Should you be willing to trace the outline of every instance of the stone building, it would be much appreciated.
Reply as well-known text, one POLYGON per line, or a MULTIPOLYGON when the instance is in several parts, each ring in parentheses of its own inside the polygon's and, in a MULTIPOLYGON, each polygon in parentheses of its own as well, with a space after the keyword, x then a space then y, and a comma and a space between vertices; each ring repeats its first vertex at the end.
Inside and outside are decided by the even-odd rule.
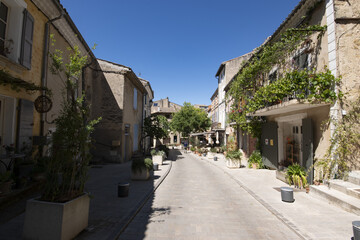
MULTIPOLYGON (((59 112, 59 108, 62 98, 63 82, 59 76, 51 74, 49 68, 51 62, 47 55, 57 49, 64 51, 64 61, 68 60, 66 56, 67 48, 77 46, 82 54, 87 56, 90 63, 94 56, 70 17, 57 0, 3 0, 0 4, 0 21, 5 30, 1 31, 0 42, 0 69, 2 76, 0 82, 0 145, 7 145, 14 144, 17 152, 29 151, 33 144, 37 145, 42 143, 49 130, 55 130, 53 122, 59 112), (14 82, 19 91, 17 91, 5 82, 10 80, 14 82), (46 97, 46 92, 42 89, 51 89, 52 95, 50 99, 46 97), (53 35, 56 42, 52 47, 50 43, 50 35, 53 35), (35 89, 35 91, 25 91, 30 89, 35 89), (52 108, 48 108, 52 103, 52 108)), ((86 82, 79 78, 79 96, 86 82)))
MULTIPOLYGON (((300 70, 307 69, 314 69, 318 73, 329 69, 335 77, 342 76, 339 87, 331 88, 337 93, 339 89, 346 95, 345 104, 341 106, 338 101, 332 104, 324 101, 314 103, 310 103, 294 93, 277 102, 268 103, 266 107, 256 110, 250 117, 262 117, 263 120, 260 143, 264 164, 270 168, 279 169, 290 164, 297 163, 304 167, 309 173, 308 180, 311 184, 314 177, 314 171, 313 166, 317 159, 322 159, 330 145, 330 139, 334 133, 334 126, 330 124, 324 128, 322 124, 330 119, 340 119, 342 114, 346 114, 346 104, 358 98, 360 82, 358 76, 360 69, 360 58, 358 50, 360 46, 360 27, 359 23, 360 13, 360 2, 356 0, 343 1, 337 0, 302 0, 267 41, 264 46, 275 43, 286 30, 292 28, 297 28, 307 21, 309 26, 315 25, 328 26, 324 33, 314 32, 300 47, 294 51, 287 61, 287 70, 296 69, 300 70)), ((258 83, 263 86, 274 83, 284 74, 284 70, 275 64, 264 78, 258 79, 258 83)), ((317 168, 315 164, 315 178, 321 177, 321 167, 317 168)))
MULTIPOLYGON (((170 102, 168 96, 167 98, 158 100, 153 102, 151 109, 151 114, 155 116, 157 115, 161 115, 166 117, 169 121, 171 121, 172 115, 180 110, 182 106, 172 102, 170 102)), ((155 146, 159 144, 165 144, 170 145, 168 144, 175 145, 179 145, 181 142, 181 137, 180 133, 176 132, 177 133, 171 132, 170 131, 168 138, 163 138, 165 139, 160 140, 160 143, 154 143, 155 146)))
MULTIPOLYGON (((144 118, 150 117, 151 115, 151 110, 152 102, 154 97, 154 93, 151 86, 150 82, 144 79, 140 78, 139 78, 145 88, 147 92, 145 95, 144 100, 144 118)), ((142 142, 145 153, 146 152, 152 147, 151 137, 146 137, 142 142)))
POLYGON ((213 121, 212 126, 213 131, 215 132, 212 137, 216 136, 216 140, 215 143, 222 145, 226 145, 227 139, 231 134, 237 138, 238 134, 230 124, 228 121, 228 114, 230 111, 230 105, 227 101, 226 96, 226 87, 236 74, 239 70, 244 62, 250 58, 251 53, 249 53, 227 61, 221 63, 217 71, 215 76, 218 80, 218 87, 211 98, 212 102, 212 117, 213 121))
POLYGON ((92 104, 91 107, 91 114, 92 118, 102 117, 102 119, 95 129, 93 136, 96 148, 93 152, 94 157, 99 160, 115 162, 124 162, 129 161, 135 152, 143 152, 140 144, 144 115, 144 106, 147 90, 141 81, 129 67, 103 60, 98 59, 99 67, 90 69, 93 76, 91 86, 92 91, 90 95, 92 104))

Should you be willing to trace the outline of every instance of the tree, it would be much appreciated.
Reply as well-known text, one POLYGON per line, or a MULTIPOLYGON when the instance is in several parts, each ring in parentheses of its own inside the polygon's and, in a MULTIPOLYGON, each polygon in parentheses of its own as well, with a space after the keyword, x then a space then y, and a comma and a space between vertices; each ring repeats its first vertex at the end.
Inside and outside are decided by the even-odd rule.
POLYGON ((197 132, 206 131, 211 125, 211 121, 203 110, 194 107, 194 106, 190 104, 192 103, 184 102, 184 106, 182 107, 180 111, 173 114, 173 117, 171 121, 171 126, 172 130, 179 132, 185 137, 189 137, 190 133, 197 132))
POLYGON ((168 132, 170 129, 170 125, 166 117, 159 115, 155 116, 150 116, 146 118, 145 117, 144 124, 144 129, 143 127, 144 134, 143 138, 149 137, 157 139, 161 139, 166 137, 168 136, 168 132))
POLYGON ((84 99, 84 94, 80 97, 75 96, 83 67, 87 64, 87 57, 80 54, 79 47, 69 48, 69 63, 63 63, 63 55, 62 51, 58 50, 50 54, 52 60, 51 71, 62 78, 64 85, 63 100, 59 114, 55 121, 56 126, 56 130, 52 135, 52 139, 51 146, 49 150, 50 157, 46 165, 47 178, 44 186, 44 190, 41 199, 45 201, 60 202, 64 202, 83 194, 85 184, 87 177, 88 164, 91 157, 89 150, 91 146, 91 139, 90 134, 94 129, 94 125, 100 121, 100 118, 95 120, 89 120, 89 107, 83 103, 84 99), (61 77, 65 75, 65 80, 61 77))

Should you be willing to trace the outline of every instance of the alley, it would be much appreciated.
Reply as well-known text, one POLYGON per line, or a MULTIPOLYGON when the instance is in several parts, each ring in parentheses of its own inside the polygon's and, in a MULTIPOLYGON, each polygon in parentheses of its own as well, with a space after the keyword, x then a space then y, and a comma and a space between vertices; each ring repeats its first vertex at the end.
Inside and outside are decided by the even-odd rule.
POLYGON ((232 179, 214 166, 207 163, 203 160, 197 159, 188 154, 181 154, 176 150, 171 153, 179 155, 174 158, 171 172, 155 193, 153 198, 149 200, 123 233, 119 239, 300 239, 297 235, 282 222, 261 205, 232 179))

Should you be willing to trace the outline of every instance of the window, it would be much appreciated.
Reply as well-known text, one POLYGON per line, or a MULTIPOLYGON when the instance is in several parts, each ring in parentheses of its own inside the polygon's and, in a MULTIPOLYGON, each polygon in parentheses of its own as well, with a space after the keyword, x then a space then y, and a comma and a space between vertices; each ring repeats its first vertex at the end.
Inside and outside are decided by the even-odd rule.
POLYGON ((296 55, 293 59, 293 64, 295 69, 300 70, 307 69, 309 65, 309 54, 304 51, 300 52, 302 53, 296 55))
POLYGON ((153 105, 154 107, 158 106, 158 103, 154 103, 153 105))
POLYGON ((276 81, 277 79, 277 72, 275 69, 275 71, 269 74, 269 83, 272 83, 276 81))
POLYGON ((174 143, 177 143, 177 136, 175 134, 173 141, 174 139, 174 143))
POLYGON ((22 0, 0 0, 0 54, 8 58, 13 61, 21 64, 30 70, 31 66, 32 49, 33 41, 34 19, 32 16, 26 9, 28 5, 22 0))
POLYGON ((134 105, 133 106, 136 111, 137 107, 137 90, 138 89, 134 88, 134 96, 133 103, 134 105))
POLYGON ((1 55, 5 55, 5 47, 6 33, 8 18, 8 8, 4 3, 0 3, 0 53, 1 55))

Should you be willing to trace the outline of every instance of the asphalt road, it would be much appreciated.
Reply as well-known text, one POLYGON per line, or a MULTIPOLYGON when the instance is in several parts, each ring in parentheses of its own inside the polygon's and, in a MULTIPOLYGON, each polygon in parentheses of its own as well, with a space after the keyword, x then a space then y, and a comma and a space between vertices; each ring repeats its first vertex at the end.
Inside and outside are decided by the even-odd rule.
MULTIPOLYGON (((196 159, 189 154, 178 155, 173 163, 171 172, 156 191, 152 198, 148 201, 122 234, 119 239, 208 239, 301 239, 295 233, 244 190, 232 179, 215 166, 209 164, 202 160, 196 159)), ((172 151, 172 154, 180 153, 177 151, 172 151)))

